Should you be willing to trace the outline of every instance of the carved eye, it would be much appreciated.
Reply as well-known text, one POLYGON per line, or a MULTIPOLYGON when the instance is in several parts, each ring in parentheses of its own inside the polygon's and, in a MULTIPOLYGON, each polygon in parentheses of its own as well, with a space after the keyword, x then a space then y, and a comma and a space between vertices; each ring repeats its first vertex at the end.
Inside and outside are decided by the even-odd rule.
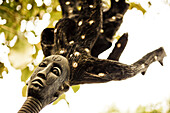
POLYGON ((47 62, 45 60, 43 63, 42 61, 39 65, 39 67, 46 67, 47 66, 47 62))
POLYGON ((55 75, 60 76, 61 75, 61 71, 60 68, 56 67, 53 67, 52 71, 55 75))

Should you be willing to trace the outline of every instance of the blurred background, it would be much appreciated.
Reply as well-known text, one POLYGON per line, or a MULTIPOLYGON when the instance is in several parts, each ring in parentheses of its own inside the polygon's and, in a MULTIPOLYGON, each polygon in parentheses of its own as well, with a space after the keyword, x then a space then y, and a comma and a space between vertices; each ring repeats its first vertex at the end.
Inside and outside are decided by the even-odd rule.
MULTIPOLYGON (((123 22, 115 36, 115 40, 113 41, 113 45, 117 41, 116 37, 120 36, 127 31, 129 34, 128 44, 120 58, 120 62, 127 64, 131 64, 142 57, 147 53, 152 51, 160 47, 164 47, 167 54, 167 56, 164 60, 164 64, 163 68, 158 62, 152 63, 144 76, 139 74, 132 78, 121 81, 113 81, 101 84, 89 84, 71 87, 69 91, 51 105, 46 106, 40 113, 56 113, 54 112, 63 113, 107 113, 170 113, 170 88, 169 90, 170 82, 170 40, 170 0, 126 0, 130 5, 129 9, 125 14, 123 22)), ((40 36, 43 29, 47 27, 54 27, 60 18, 62 18, 60 6, 58 0, 0 0, 0 112, 12 113, 16 113, 20 108, 26 99, 26 82, 36 67, 42 60, 44 56, 43 55, 40 44, 40 36)), ((100 55, 100 59, 105 59, 113 49, 114 46, 109 49, 100 55)), ((110 0, 102 0, 107 1, 106 6, 110 6, 110 0)))

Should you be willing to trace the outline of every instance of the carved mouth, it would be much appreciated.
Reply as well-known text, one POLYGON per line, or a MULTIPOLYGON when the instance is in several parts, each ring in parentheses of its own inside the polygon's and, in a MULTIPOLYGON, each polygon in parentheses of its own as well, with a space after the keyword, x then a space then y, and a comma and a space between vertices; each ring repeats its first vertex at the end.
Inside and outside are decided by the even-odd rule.
POLYGON ((44 85, 41 79, 39 78, 35 78, 32 82, 32 84, 36 87, 40 87, 41 89, 44 85))

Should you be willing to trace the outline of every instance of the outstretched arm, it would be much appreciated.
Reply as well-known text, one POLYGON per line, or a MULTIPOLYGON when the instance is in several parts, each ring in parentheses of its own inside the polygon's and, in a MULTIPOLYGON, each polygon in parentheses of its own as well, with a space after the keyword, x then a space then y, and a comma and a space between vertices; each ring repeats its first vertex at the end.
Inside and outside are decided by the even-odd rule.
POLYGON ((139 60, 133 64, 132 65, 128 65, 120 63, 116 61, 110 60, 103 60, 95 58, 89 58, 82 67, 84 71, 80 71, 79 73, 75 73, 79 76, 74 77, 73 82, 72 80, 71 85, 81 84, 88 83, 102 83, 114 80, 123 80, 134 76, 139 73, 140 73, 144 74, 149 66, 149 65, 155 61, 159 61, 163 66, 163 58, 167 55, 162 47, 160 48, 147 54, 139 60))

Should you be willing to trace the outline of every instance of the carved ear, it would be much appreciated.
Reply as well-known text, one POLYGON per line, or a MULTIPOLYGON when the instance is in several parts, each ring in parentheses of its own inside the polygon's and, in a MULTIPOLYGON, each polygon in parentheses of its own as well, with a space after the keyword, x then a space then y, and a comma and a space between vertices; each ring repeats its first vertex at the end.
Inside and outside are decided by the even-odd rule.
POLYGON ((44 29, 41 35, 41 44, 43 52, 45 56, 46 57, 53 54, 52 52, 54 47, 54 28, 47 28, 45 29, 44 29))
POLYGON ((59 87, 59 91, 67 92, 68 91, 70 86, 69 85, 67 82, 64 82, 62 86, 59 87))

